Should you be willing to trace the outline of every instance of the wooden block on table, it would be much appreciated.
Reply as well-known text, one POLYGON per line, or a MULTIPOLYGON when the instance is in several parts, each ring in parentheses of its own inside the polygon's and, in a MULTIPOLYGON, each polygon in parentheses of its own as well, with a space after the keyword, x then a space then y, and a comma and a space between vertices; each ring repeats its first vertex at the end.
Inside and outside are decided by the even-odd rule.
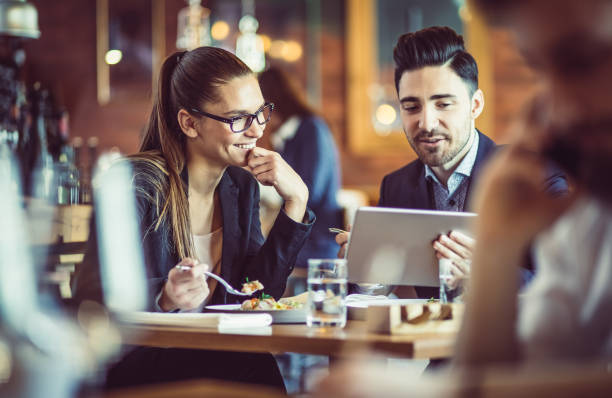
POLYGON ((461 321, 463 313, 463 304, 418 303, 408 304, 372 305, 367 307, 367 314, 366 319, 368 331, 377 333, 392 334, 408 334, 430 332, 448 332, 450 333, 458 331, 461 321))

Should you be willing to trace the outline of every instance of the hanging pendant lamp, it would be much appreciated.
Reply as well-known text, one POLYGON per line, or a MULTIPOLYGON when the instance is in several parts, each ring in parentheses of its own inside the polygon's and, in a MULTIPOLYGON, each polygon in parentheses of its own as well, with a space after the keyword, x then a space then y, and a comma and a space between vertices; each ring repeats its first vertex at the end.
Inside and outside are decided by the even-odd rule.
POLYGON ((36 8, 24 0, 0 0, 0 35, 4 35, 36 39, 40 37, 40 33, 38 25, 38 14, 36 8))

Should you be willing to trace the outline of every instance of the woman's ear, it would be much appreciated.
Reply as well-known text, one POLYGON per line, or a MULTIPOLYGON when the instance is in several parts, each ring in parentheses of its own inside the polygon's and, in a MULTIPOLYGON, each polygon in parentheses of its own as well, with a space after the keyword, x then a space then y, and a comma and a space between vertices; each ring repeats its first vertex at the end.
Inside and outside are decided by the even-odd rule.
POLYGON ((180 109, 177 115, 178 124, 184 134, 191 138, 195 138, 198 136, 198 132, 196 128, 196 120, 194 116, 193 116, 184 109, 180 109))

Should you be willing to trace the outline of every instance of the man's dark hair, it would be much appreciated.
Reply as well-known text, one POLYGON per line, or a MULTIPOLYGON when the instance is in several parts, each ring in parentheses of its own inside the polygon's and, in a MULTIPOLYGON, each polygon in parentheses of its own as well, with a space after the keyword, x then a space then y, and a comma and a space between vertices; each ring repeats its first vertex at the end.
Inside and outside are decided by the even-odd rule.
POLYGON ((478 70, 476 62, 472 56, 465 50, 463 37, 450 28, 446 27, 431 27, 414 32, 404 34, 399 38, 394 50, 394 60, 396 65, 395 74, 395 82, 396 88, 399 93, 399 82, 404 72, 418 69, 428 66, 439 66, 448 64, 452 69, 467 85, 471 97, 478 88, 478 70))

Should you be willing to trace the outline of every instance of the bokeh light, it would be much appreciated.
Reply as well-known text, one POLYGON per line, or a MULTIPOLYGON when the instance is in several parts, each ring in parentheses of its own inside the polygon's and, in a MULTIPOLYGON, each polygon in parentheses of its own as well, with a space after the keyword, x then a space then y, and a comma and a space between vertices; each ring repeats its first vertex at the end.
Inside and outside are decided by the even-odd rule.
POLYGON ((214 23, 211 28, 211 37, 215 40, 220 41, 226 39, 230 32, 230 27, 228 23, 222 20, 219 20, 214 23))
POLYGON ((270 37, 262 34, 258 36, 262 39, 264 50, 266 53, 270 51, 270 49, 272 41, 270 37))
POLYGON ((301 44, 295 41, 287 41, 284 48, 283 55, 283 59, 288 62, 294 62, 301 58, 303 52, 301 44))
POLYGON ((285 50, 286 43, 284 41, 280 40, 272 40, 270 46, 269 53, 270 57, 275 58, 283 58, 283 54, 285 50))
POLYGON ((122 53, 120 50, 115 49, 111 50, 110 50, 106 53, 105 58, 106 63, 110 65, 114 65, 120 62, 122 58, 122 53))
POLYGON ((375 114, 376 118, 378 122, 384 125, 391 125, 396 119, 397 113, 393 106, 386 104, 382 104, 377 107, 375 114))

